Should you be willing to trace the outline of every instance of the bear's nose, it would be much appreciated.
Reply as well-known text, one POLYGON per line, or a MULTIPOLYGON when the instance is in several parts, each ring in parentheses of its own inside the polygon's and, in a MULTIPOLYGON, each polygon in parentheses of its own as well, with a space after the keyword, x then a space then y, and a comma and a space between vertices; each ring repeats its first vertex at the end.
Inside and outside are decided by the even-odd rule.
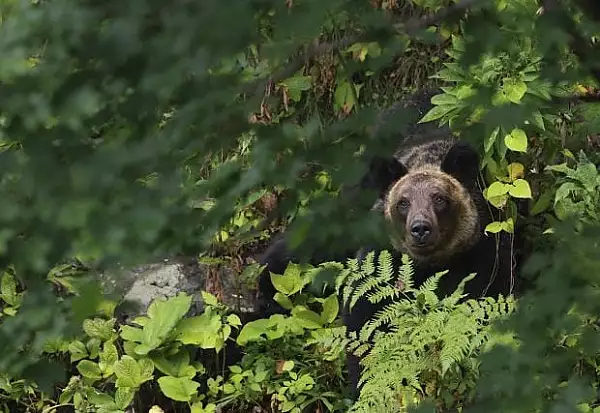
POLYGON ((430 224, 424 221, 419 221, 414 223, 411 227, 411 235, 417 242, 421 243, 425 242, 428 237, 431 233, 431 228, 430 224))

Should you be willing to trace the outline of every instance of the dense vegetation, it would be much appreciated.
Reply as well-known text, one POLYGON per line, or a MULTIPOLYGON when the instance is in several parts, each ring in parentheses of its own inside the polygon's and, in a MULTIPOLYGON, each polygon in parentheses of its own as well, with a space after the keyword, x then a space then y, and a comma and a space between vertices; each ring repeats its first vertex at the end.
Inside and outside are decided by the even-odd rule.
POLYGON ((593 0, 364 0, 146 1, 0 0, 0 259, 2 270, 0 289, 0 404, 6 412, 44 411, 110 412, 405 411, 415 407, 424 411, 599 412, 600 196, 598 105, 600 8, 593 0), (291 314, 247 320, 221 302, 218 284, 203 294, 204 313, 189 317, 191 298, 185 294, 154 302, 131 326, 116 321, 117 298, 105 293, 100 273, 177 254, 194 256, 213 267, 233 268, 246 283, 255 286, 257 265, 239 264, 268 244, 271 235, 284 227, 303 248, 342 248, 383 237, 379 219, 359 213, 371 206, 374 194, 365 194, 350 209, 338 197, 340 186, 355 183, 366 169, 363 154, 388 153, 411 121, 409 113, 393 104, 408 93, 432 86, 442 87, 422 121, 443 124, 481 149, 487 198, 503 217, 486 228, 488 234, 524 232, 527 241, 521 252, 528 260, 518 277, 532 286, 524 296, 459 302, 460 290, 443 300, 434 293, 438 274, 421 288, 412 288, 410 260, 393 270, 385 253, 360 265, 354 260, 312 268, 290 265, 285 274, 272 276, 278 300, 291 314), (395 294, 388 281, 399 272, 407 293, 353 338, 339 325, 339 298, 351 301, 354 293, 344 288, 345 279, 368 280, 359 293, 371 292, 374 300, 395 294), (345 390, 344 351, 365 352, 369 336, 376 339, 365 362, 364 391, 354 406, 345 390), (338 272, 337 290, 322 296, 308 288, 323 267, 338 272), (243 360, 217 369, 209 361, 232 349, 245 353, 243 360), (523 215, 514 201, 525 200, 530 206, 523 215), (377 331, 386 322, 392 333, 377 331))

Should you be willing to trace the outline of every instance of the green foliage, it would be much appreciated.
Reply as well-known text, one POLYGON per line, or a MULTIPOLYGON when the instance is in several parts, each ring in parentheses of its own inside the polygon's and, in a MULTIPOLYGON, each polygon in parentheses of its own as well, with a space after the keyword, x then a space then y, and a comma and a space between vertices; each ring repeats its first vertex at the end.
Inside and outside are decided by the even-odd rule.
MULTIPOLYGON (((314 248, 380 236, 382 228, 358 217, 336 197, 340 185, 354 182, 361 172, 354 156, 366 148, 388 154, 397 143, 371 138, 371 130, 382 130, 376 108, 389 105, 407 90, 429 83, 443 85, 443 93, 432 99, 435 106, 421 121, 440 121, 482 149, 486 196, 500 217, 485 229, 487 233, 514 232, 525 222, 557 232, 542 238, 551 245, 538 248, 539 288, 511 318, 514 332, 524 345, 490 353, 484 411, 551 411, 564 403, 589 411, 597 408, 594 399, 577 397, 578 380, 566 381, 575 365, 595 368, 595 304, 596 242, 588 228, 598 221, 597 114, 594 104, 570 108, 580 92, 590 101, 597 97, 596 41, 600 19, 594 1, 535 2, 530 0, 473 2, 439 0, 389 1, 285 1, 236 2, 175 0, 165 13, 164 2, 93 2, 8 0, 0 2, 0 200, 0 301, 0 388, 8 403, 4 410, 46 407, 52 383, 61 380, 49 367, 47 355, 68 357, 79 375, 71 377, 62 402, 106 412, 124 410, 135 393, 153 383, 168 397, 195 412, 214 412, 218 403, 251 404, 267 393, 284 412, 339 398, 321 390, 338 386, 340 374, 314 366, 323 353, 337 361, 344 335, 331 326, 339 309, 331 296, 320 301, 301 291, 308 285, 296 277, 299 267, 272 279, 279 286, 277 300, 293 313, 243 326, 242 344, 257 351, 223 380, 212 379, 206 400, 195 397, 201 367, 192 365, 189 347, 220 352, 240 322, 206 294, 207 311, 188 319, 189 296, 158 303, 135 326, 117 329, 111 320, 114 307, 92 276, 96 269, 139 262, 183 251, 214 259, 211 265, 232 265, 267 238, 270 231, 288 223, 294 244, 310 232, 314 248), (532 199, 531 217, 518 216, 515 205, 532 199), (589 155, 571 164, 570 154, 582 149, 589 155), (579 221, 571 229, 560 229, 571 219, 579 221), (570 344, 562 347, 563 332, 570 344)), ((387 269, 372 280, 356 268, 351 272, 364 294, 376 288, 375 299, 394 295, 389 289, 376 289, 387 269)), ((400 108, 393 117, 394 140, 413 114, 400 108)), ((440 392, 464 394, 474 375, 461 384, 442 382, 440 392)), ((598 386, 595 372, 575 377, 598 386)), ((461 315, 448 308, 444 323, 461 315)), ((443 370, 439 356, 428 365, 443 370)), ((257 273, 249 267, 243 277, 257 273)), ((473 359, 461 356, 459 365, 473 359)))
POLYGON ((491 323, 510 314, 514 307, 513 299, 501 297, 496 298, 472 299, 462 302, 464 287, 476 274, 466 277, 452 294, 442 299, 438 298, 435 292, 438 282, 445 272, 436 274, 428 279, 418 288, 414 287, 412 262, 405 254, 402 258, 402 264, 396 272, 393 267, 391 254, 384 250, 379 253, 376 261, 374 252, 369 253, 360 264, 355 260, 351 260, 346 270, 339 277, 337 287, 342 292, 343 300, 353 306, 357 299, 365 296, 373 305, 387 299, 392 300, 362 327, 358 336, 349 347, 356 355, 365 357, 361 362, 364 368, 360 381, 363 385, 359 399, 350 411, 380 412, 406 411, 407 407, 424 399, 432 399, 439 408, 446 409, 463 405, 471 399, 478 375, 478 354, 490 339, 495 339, 491 323))

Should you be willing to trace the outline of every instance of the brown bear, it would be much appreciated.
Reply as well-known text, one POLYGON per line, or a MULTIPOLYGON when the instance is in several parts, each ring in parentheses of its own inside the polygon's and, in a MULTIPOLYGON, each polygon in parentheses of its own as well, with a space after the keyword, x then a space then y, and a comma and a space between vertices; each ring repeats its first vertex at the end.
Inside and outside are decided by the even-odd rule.
MULTIPOLYGON (((388 158, 374 157, 367 174, 361 182, 360 188, 374 190, 380 194, 372 209, 376 213, 383 213, 389 229, 390 246, 385 249, 395 251, 397 260, 403 252, 413 259, 415 266, 414 281, 417 286, 438 271, 448 270, 438 284, 438 295, 443 296, 454 291, 462 279, 472 273, 477 273, 476 277, 466 285, 465 290, 471 297, 512 293, 514 285, 515 256, 509 239, 502 234, 498 243, 496 237, 484 234, 485 226, 498 218, 483 197, 478 153, 470 144, 455 139, 448 130, 418 125, 404 135, 404 141, 394 155, 388 158)), ((299 261, 288 249, 284 235, 257 260, 267 267, 260 281, 260 289, 266 303, 262 310, 266 314, 281 311, 272 299, 274 292, 268 277, 268 272, 283 273, 288 261, 299 261)), ((362 297, 350 311, 344 307, 343 320, 349 332, 359 331, 368 319, 388 303, 384 301, 375 305, 362 297)), ((357 395, 360 371, 358 358, 348 353, 348 373, 351 390, 357 395)), ((330 260, 345 261, 342 255, 327 256, 326 252, 320 251, 320 255, 311 257, 312 264, 330 260)), ((357 255, 361 258, 378 247, 367 247, 359 250, 357 255)), ((421 94, 421 99, 427 99, 428 106, 431 94, 421 94)), ((426 112, 422 105, 417 105, 421 116, 426 112)), ((408 106, 415 103, 414 97, 408 100, 408 106)))

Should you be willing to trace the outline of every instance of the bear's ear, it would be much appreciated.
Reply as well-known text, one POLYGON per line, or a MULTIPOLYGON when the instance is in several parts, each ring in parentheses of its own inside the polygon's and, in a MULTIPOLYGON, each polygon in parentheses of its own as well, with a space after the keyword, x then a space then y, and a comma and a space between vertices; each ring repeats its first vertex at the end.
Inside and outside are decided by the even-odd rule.
POLYGON ((408 171, 406 167, 399 161, 393 157, 391 158, 385 158, 377 156, 371 160, 368 173, 363 182, 363 188, 366 188, 376 190, 381 197, 385 195, 391 185, 406 174, 408 171))
POLYGON ((465 142, 459 141, 452 146, 446 155, 441 165, 441 170, 451 175, 461 182, 472 182, 477 176, 479 172, 479 155, 473 146, 465 142))

